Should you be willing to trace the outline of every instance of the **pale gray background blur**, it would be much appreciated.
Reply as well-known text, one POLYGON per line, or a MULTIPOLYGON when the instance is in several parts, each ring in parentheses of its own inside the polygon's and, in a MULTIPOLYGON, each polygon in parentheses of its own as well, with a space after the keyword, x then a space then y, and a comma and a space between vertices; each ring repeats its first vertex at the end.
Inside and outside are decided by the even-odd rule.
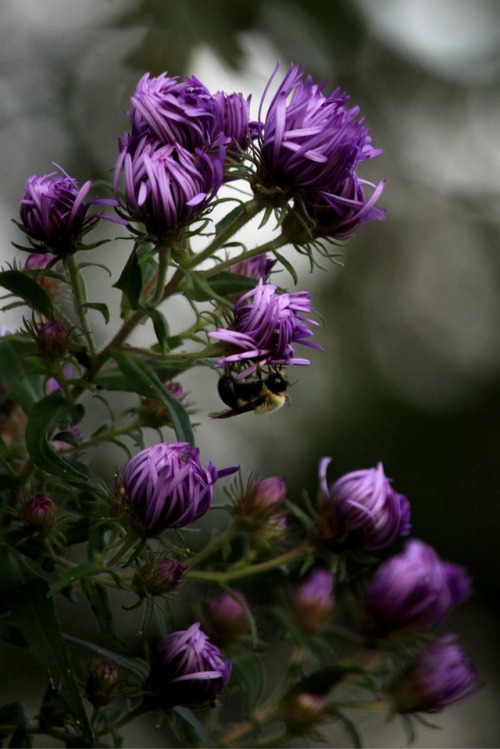
MULTIPOLYGON (((314 489, 319 457, 333 455, 332 475, 383 462, 396 487, 412 500, 414 535, 434 544, 442 556, 467 566, 475 582, 475 597, 451 618, 486 685, 481 694, 435 718, 442 731, 419 730, 417 747, 491 747, 500 745, 498 620, 500 443, 500 272, 498 203, 500 187, 500 3, 495 0, 251 0, 84 0, 2 0, 0 13, 0 255, 3 263, 21 255, 9 243, 21 240, 13 223, 27 176, 51 171, 53 161, 81 180, 111 177, 117 139, 127 124, 122 112, 142 72, 198 75, 209 88, 254 92, 253 109, 276 60, 301 63, 317 78, 345 88, 366 117, 376 145, 384 148, 384 155, 367 166, 362 176, 389 179, 380 204, 388 209, 387 222, 365 226, 346 248, 343 270, 333 267, 310 276, 304 263, 300 285, 311 288, 314 302, 327 324, 318 334, 325 353, 313 355, 313 367, 297 369, 290 407, 264 421, 250 416, 214 424, 206 414, 219 408, 214 372, 190 372, 183 381, 199 407, 197 437, 203 458, 221 466, 238 463, 245 469, 286 476, 292 494, 314 489)), ((24 670, 29 661, 22 651, 6 647, 2 662, 2 703, 23 699, 36 710, 24 670)), ((405 738, 397 722, 384 726, 378 718, 364 718, 362 726, 369 747, 404 746, 405 738)), ((128 732, 126 746, 162 747, 166 741, 146 720, 128 732)), ((115 281, 129 249, 118 243, 104 246, 101 259, 112 268, 115 281)), ((110 301, 107 274, 96 271, 90 277, 95 300, 104 292, 110 301)), ((103 476, 123 464, 123 454, 111 451, 102 463, 103 476)), ((169 314, 180 325, 188 311, 176 306, 169 314)), ((16 313, 7 313, 1 323, 16 326, 16 313)), ((330 741, 341 747, 345 739, 334 734, 330 741)), ((102 342, 113 332, 102 328, 102 342)), ((109 225, 110 237, 120 231, 109 225)))

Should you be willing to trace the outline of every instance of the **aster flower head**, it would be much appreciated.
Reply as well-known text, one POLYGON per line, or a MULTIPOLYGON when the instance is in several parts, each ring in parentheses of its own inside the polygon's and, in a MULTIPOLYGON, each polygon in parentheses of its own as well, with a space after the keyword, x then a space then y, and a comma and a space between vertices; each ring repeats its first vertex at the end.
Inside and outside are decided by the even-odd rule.
POLYGON ((92 182, 88 181, 80 188, 75 178, 54 172, 40 176, 34 175, 28 178, 20 205, 20 216, 23 228, 38 253, 50 252, 62 257, 72 252, 81 241, 83 234, 90 230, 99 217, 88 213, 90 207, 95 201, 86 201, 92 182))
MULTIPOLYGON (((367 127, 359 117, 359 107, 348 108, 349 96, 338 88, 326 96, 323 92, 327 84, 316 84, 298 65, 292 64, 272 100, 264 119, 259 111, 259 120, 263 120, 261 140, 261 179, 266 186, 275 185, 284 189, 302 189, 332 192, 348 178, 360 162, 378 155, 381 151, 373 148, 367 127)), ((274 77, 276 70, 265 89, 263 100, 274 77)))
POLYGON ((417 539, 411 539, 402 552, 384 561, 378 569, 368 589, 365 600, 366 619, 364 629, 368 635, 387 636, 393 633, 429 630, 440 624, 450 613, 454 607, 464 601, 470 594, 470 580, 465 570, 459 565, 441 560, 432 547, 417 539))
POLYGON ((154 535, 167 528, 182 528, 204 515, 210 507, 213 494, 213 487, 218 478, 235 472, 238 468, 230 468, 218 471, 210 461, 205 469, 201 466, 198 448, 191 448, 187 442, 173 442, 153 445, 142 450, 132 457, 125 466, 121 478, 121 483, 133 522, 144 535, 154 535))
POLYGON ((159 141, 161 145, 180 146, 191 151, 199 148, 204 149, 212 144, 212 135, 220 114, 220 103, 196 77, 191 76, 182 81, 177 77, 170 77, 166 72, 154 78, 147 72, 139 81, 131 100, 131 106, 127 114, 130 118, 133 137, 145 137, 151 141, 159 141))
POLYGON ((150 234, 158 236, 187 224, 202 213, 216 194, 222 183, 225 152, 222 146, 208 154, 198 149, 193 153, 178 145, 161 146, 158 142, 151 142, 144 136, 138 143, 126 133, 120 145, 120 152, 115 169, 114 184, 116 197, 120 200, 118 185, 122 171, 124 176, 124 202, 122 206, 132 220, 143 222, 150 234))
POLYGON ((481 687, 477 673, 454 633, 446 633, 425 647, 414 662, 389 688, 396 710, 401 713, 418 712, 437 712, 476 693, 481 687))
POLYGON ((258 124, 249 120, 250 108, 250 95, 246 98, 240 93, 227 94, 221 91, 215 94, 215 98, 220 108, 219 115, 216 126, 215 132, 220 132, 228 142, 227 147, 228 153, 236 157, 242 152, 247 150, 250 142, 257 137, 259 131, 258 124))
POLYGON ((22 522, 32 531, 44 536, 52 527, 55 521, 57 513, 57 507, 53 500, 49 495, 42 493, 38 493, 28 500, 22 508, 21 517, 22 522))
POLYGON ((320 462, 320 481, 327 515, 333 518, 334 529, 329 529, 334 542, 336 535, 347 535, 346 543, 362 550, 372 551, 384 548, 393 543, 398 536, 408 535, 410 531, 410 506, 407 498, 393 489, 389 480, 385 475, 382 463, 373 468, 354 471, 344 475, 328 487, 326 474, 331 458, 323 458, 320 462))
POLYGON ((201 630, 199 621, 186 630, 173 632, 160 640, 153 654, 151 671, 144 686, 146 707, 166 709, 178 705, 213 705, 217 697, 227 686, 231 673, 232 665, 230 660, 224 660, 219 649, 210 642, 206 634, 201 630))
POLYGON ((234 273, 258 280, 261 279, 265 282, 277 261, 276 259, 272 259, 264 253, 257 256, 240 262, 230 266, 229 270, 234 273))
POLYGON ((109 704, 113 699, 115 690, 119 677, 118 669, 109 661, 102 660, 92 662, 89 667, 85 689, 85 696, 94 707, 101 707, 109 704))
POLYGON ((56 320, 49 320, 40 324, 31 321, 25 320, 25 325, 27 330, 35 341, 39 354, 45 361, 50 362, 58 361, 65 355, 68 350, 70 339, 70 332, 63 324, 56 320))
POLYGON ((306 631, 312 633, 320 633, 326 628, 334 605, 333 590, 333 575, 326 570, 322 569, 316 569, 309 576, 295 591, 292 600, 294 614, 300 626, 306 631))
POLYGON ((308 325, 317 325, 318 322, 304 316, 312 313, 309 291, 279 293, 275 284, 265 284, 261 279, 256 287, 243 295, 234 305, 234 322, 231 329, 217 329, 208 335, 224 344, 229 353, 217 361, 213 366, 220 367, 236 362, 246 362, 262 365, 310 365, 310 360, 296 357, 292 343, 298 343, 322 351, 322 346, 307 339, 312 335, 312 331, 308 325))

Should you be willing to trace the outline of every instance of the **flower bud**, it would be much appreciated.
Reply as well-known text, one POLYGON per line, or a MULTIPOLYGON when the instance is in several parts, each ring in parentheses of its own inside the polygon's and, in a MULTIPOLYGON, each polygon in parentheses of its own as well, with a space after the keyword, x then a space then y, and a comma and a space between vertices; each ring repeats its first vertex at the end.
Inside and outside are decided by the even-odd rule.
POLYGON ((384 637, 396 632, 413 632, 432 629, 441 623, 450 613, 455 606, 465 600, 470 594, 470 580, 465 570, 457 564, 442 561, 432 547, 419 540, 413 539, 408 542, 402 553, 389 558, 380 565, 367 591, 365 602, 365 620, 362 626, 364 633, 369 636, 384 637))
POLYGON ((225 593, 209 603, 208 612, 209 617, 214 640, 219 644, 224 645, 228 645, 238 641, 240 637, 248 628, 248 624, 244 606, 248 606, 246 599, 241 591, 234 589, 231 594, 225 593))
MULTIPOLYGON (((139 411, 143 425, 153 428, 157 428, 165 426, 173 426, 171 417, 169 412, 165 405, 155 398, 146 397, 142 399, 139 411)), ((189 412, 189 404, 187 401, 187 394, 181 384, 175 381, 165 382, 165 386, 180 403, 184 405, 189 412)))
POLYGON ((457 635, 450 633, 441 636, 423 650, 414 662, 389 688, 396 710, 401 713, 419 712, 437 712, 448 706, 474 694, 481 688, 476 672, 459 643, 457 635))
POLYGON ((235 472, 238 468, 229 468, 218 471, 211 462, 203 469, 199 459, 199 450, 184 442, 156 444, 143 449, 128 461, 121 476, 121 481, 128 505, 128 509, 137 530, 144 535, 155 535, 167 528, 179 528, 184 527, 205 514, 210 507, 213 493, 213 487, 218 478, 235 472))
POLYGON ((376 468, 354 471, 343 476, 328 488, 326 477, 326 473, 330 458, 323 458, 320 463, 320 479, 324 501, 323 510, 315 526, 316 543, 328 549, 334 549, 344 545, 364 551, 372 551, 384 548, 393 543, 397 537, 407 535, 410 531, 410 507, 407 498, 393 490, 380 462, 376 468))
POLYGON ((85 688, 85 695, 91 704, 95 707, 100 707, 109 704, 112 700, 115 689, 118 679, 118 670, 111 662, 103 660, 94 662, 90 665, 85 688))
POLYGON ((311 573, 307 580, 298 587, 293 596, 292 602, 295 618, 303 630, 312 634, 319 634, 327 628, 334 604, 333 591, 333 577, 327 570, 317 569, 311 573))
POLYGON ((152 597, 166 594, 172 591, 179 585, 184 574, 188 567, 178 560, 165 557, 161 559, 147 563, 134 575, 132 583, 135 592, 141 597, 152 597))
POLYGON ((29 333, 35 340, 38 350, 39 355, 47 362, 54 362, 58 361, 64 357, 68 350, 69 344, 69 332, 65 326, 56 320, 50 320, 40 325, 29 322, 25 323, 29 333))
POLYGON ((285 715, 286 726, 289 733, 299 735, 309 733, 311 730, 324 714, 326 703, 325 698, 319 694, 304 692, 295 696, 288 708, 285 715))
POLYGON ((245 493, 237 503, 234 510, 234 517, 241 526, 248 528, 256 528, 267 524, 270 519, 277 515, 287 493, 287 487, 282 477, 269 477, 258 481, 250 480, 245 493))
POLYGON ((38 493, 26 502, 21 512, 21 518, 23 523, 34 533, 44 536, 49 532, 53 525, 57 514, 57 507, 51 497, 42 493, 38 493))

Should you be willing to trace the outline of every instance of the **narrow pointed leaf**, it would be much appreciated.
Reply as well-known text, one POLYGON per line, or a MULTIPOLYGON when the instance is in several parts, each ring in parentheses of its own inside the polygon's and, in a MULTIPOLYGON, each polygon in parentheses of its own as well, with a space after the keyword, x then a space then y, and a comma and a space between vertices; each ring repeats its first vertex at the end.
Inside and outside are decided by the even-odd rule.
POLYGON ((111 353, 128 382, 137 393, 145 397, 151 397, 155 398, 164 404, 168 411, 173 423, 175 432, 178 440, 188 442, 194 446, 194 437, 188 413, 182 405, 164 385, 150 365, 142 359, 127 352, 115 350, 111 353))
POLYGON ((15 270, 8 270, 0 272, 0 285, 15 295, 21 298, 33 309, 42 313, 45 317, 50 317, 52 313, 52 302, 46 291, 35 281, 23 272, 15 270))
POLYGON ((21 558, 5 545, 0 545, 0 568, 2 572, 0 579, 0 591, 38 665, 45 671, 51 684, 58 690, 78 728, 92 745, 93 737, 77 682, 61 631, 57 615, 52 600, 47 596, 49 587, 47 581, 31 570, 21 558))

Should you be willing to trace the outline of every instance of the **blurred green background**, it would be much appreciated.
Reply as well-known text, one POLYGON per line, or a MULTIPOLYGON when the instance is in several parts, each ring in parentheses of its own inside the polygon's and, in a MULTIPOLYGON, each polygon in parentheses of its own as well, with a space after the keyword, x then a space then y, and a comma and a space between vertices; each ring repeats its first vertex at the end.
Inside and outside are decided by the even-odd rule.
MULTIPOLYGON (((388 182, 379 205, 387 208, 387 222, 365 225, 344 250, 343 269, 333 266, 311 276, 303 264, 300 285, 311 289, 314 304, 326 321, 318 336, 325 353, 313 353, 313 366, 292 371, 291 407, 263 420, 250 416, 214 424, 206 414, 219 408, 214 373, 189 373, 185 382, 199 408, 197 437, 204 459, 219 465, 241 463, 245 471, 285 475, 293 498, 305 488, 314 493, 319 458, 332 455, 331 477, 382 461, 396 488, 411 498, 414 535, 434 545, 443 557, 467 566, 474 581, 475 597, 451 618, 487 685, 478 696, 438 717, 442 732, 421 731, 417 746, 498 746, 499 647, 500 423, 500 272, 498 204, 500 180, 500 3, 495 0, 328 0, 142 0, 2 0, 0 34, 0 201, 3 262, 19 255, 9 244, 20 239, 9 219, 18 215, 18 201, 29 174, 50 172, 54 161, 81 180, 111 177, 118 137, 127 124, 123 114, 137 80, 144 72, 197 75, 209 88, 253 92, 253 116, 264 86, 277 60, 303 64, 318 81, 326 80, 347 90, 368 122, 375 146, 384 148, 384 155, 367 165, 360 176, 388 182)), ((366 723, 371 746, 400 746, 405 739, 396 727, 366 723)), ((125 260, 127 249, 108 244, 102 259, 116 272, 125 260)), ((15 325, 13 312, 2 322, 15 325)), ((279 283, 291 286, 291 278, 283 276, 279 283)), ((123 455, 111 459, 121 466, 123 455)))

